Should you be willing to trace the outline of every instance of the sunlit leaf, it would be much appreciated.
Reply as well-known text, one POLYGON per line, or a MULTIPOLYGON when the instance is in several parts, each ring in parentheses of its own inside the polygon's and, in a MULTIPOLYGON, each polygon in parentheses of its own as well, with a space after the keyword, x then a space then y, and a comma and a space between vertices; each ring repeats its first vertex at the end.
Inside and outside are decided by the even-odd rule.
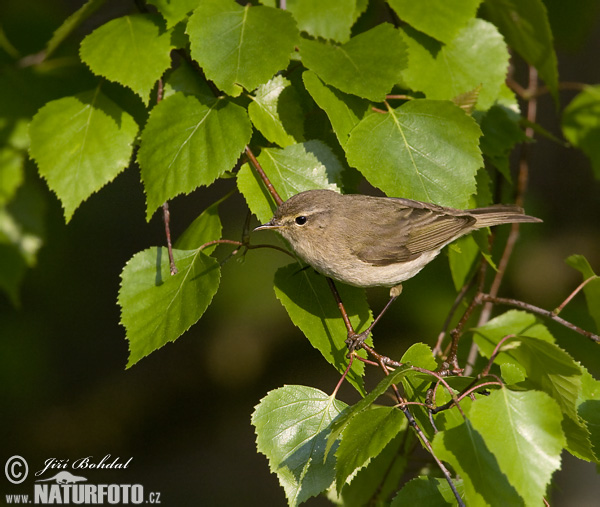
POLYGON ((141 97, 145 104, 149 103, 150 92, 158 80, 170 65, 171 38, 168 32, 161 33, 161 27, 160 18, 147 14, 136 14, 111 20, 98 28, 84 39, 81 44, 80 53, 81 58, 90 68, 94 73, 121 84, 130 88, 141 97))
MULTIPOLYGON (((289 146, 282 149, 272 148, 263 149, 258 158, 259 163, 284 201, 297 193, 307 190, 323 188, 340 191, 342 166, 337 158, 330 148, 319 139, 289 146)), ((263 183, 247 163, 240 170, 237 177, 238 187, 244 196, 250 209, 263 223, 271 219, 276 206, 263 183)))
POLYGON ((335 87, 344 92, 349 93, 375 101, 382 101, 392 88, 400 79, 402 70, 406 64, 406 47, 399 32, 391 24, 383 23, 354 37, 343 45, 327 44, 321 42, 304 39, 300 42, 300 54, 304 65, 315 73, 326 83, 335 87))
POLYGON ((561 426, 562 415, 556 402, 545 393, 534 391, 516 392, 505 388, 495 391, 473 404, 469 417, 473 426, 485 440, 486 445, 494 455, 502 471, 524 500, 526 505, 532 505, 538 503, 545 493, 554 471, 560 468, 560 454, 566 442, 561 426))
POLYGON ((188 193, 202 185, 209 185, 226 171, 232 169, 251 136, 251 126, 245 110, 227 99, 221 99, 203 103, 194 97, 176 93, 158 104, 152 111, 141 137, 142 141, 138 156, 142 179, 147 197, 147 219, 149 220, 157 207, 180 193, 188 193))
POLYGON ((425 2, 410 0, 388 0, 389 5, 394 9, 400 19, 417 29, 442 42, 449 43, 454 39, 460 29, 464 27, 469 20, 475 16, 478 7, 482 0, 429 0, 425 2))
POLYGON ((482 163, 478 142, 481 132, 475 121, 451 101, 412 100, 395 109, 390 109, 387 114, 373 114, 363 119, 352 131, 346 147, 348 162, 359 170, 369 182, 382 190, 389 196, 410 198, 459 208, 466 207, 469 197, 476 191, 475 176, 482 163))
MULTIPOLYGON (((292 321, 305 335, 313 346, 342 374, 349 363, 346 355, 348 351, 345 341, 347 337, 347 330, 341 317, 339 309, 324 276, 318 274, 310 268, 302 270, 300 264, 294 263, 277 270, 275 277, 275 294, 286 309, 292 321)), ((373 319, 363 289, 338 284, 338 290, 355 331, 359 332, 366 329, 373 319)), ((364 371, 364 365, 361 361, 355 360, 346 379, 362 394, 365 393, 362 382, 364 371)))
POLYGON ((343 402, 339 401, 316 389, 304 386, 290 385, 269 392, 256 407, 252 417, 257 437, 257 450, 267 456, 271 471, 276 474, 285 492, 289 506, 295 506, 327 489, 334 479, 335 458, 333 452, 325 456, 324 450, 330 424, 346 406, 343 402))
POLYGON ((346 42, 350 37, 350 29, 354 21, 354 15, 356 0, 288 0, 286 8, 292 13, 298 24, 299 29, 315 37, 320 37, 326 39, 331 39, 340 42, 346 42))
POLYGON ((337 460, 336 471, 336 485, 338 494, 349 476, 357 469, 365 466, 370 459, 377 456, 402 428, 405 418, 401 411, 393 407, 377 407, 370 410, 359 413, 351 420, 345 429, 343 437, 336 453, 337 460))
POLYGON ((220 277, 220 271, 218 261, 197 250, 174 250, 173 254, 178 273, 171 276, 167 249, 162 247, 153 247, 138 253, 131 258, 123 269, 118 301, 121 308, 121 322, 125 328, 130 352, 127 367, 131 367, 144 357, 166 344, 175 340, 201 318, 218 288, 220 277))
POLYGON ((167 23, 167 28, 170 28, 182 20, 197 7, 201 0, 148 0, 148 3, 155 6, 159 12, 165 19, 167 23))
POLYGON ((468 419, 464 423, 451 429, 437 433, 432 443, 433 449, 438 458, 450 464, 463 480, 466 505, 515 506, 524 504, 516 489, 510 483, 500 468, 497 459, 488 447, 484 439, 477 429, 473 427, 468 419))
POLYGON ((132 117, 103 95, 100 89, 70 96, 50 102, 40 109, 31 123, 29 132, 31 140, 30 153, 38 165, 39 172, 45 179, 50 189, 56 193, 63 206, 66 222, 70 220, 76 208, 93 193, 115 178, 130 162, 134 140, 138 130, 138 126, 132 117))
POLYGON ((509 56, 504 40, 494 25, 480 19, 474 19, 458 32, 457 36, 445 45, 407 26, 403 28, 404 39, 408 46, 410 64, 403 73, 404 82, 412 89, 424 92, 427 98, 451 100, 460 95, 480 87, 475 108, 486 111, 498 98, 507 73, 509 56))
POLYGON ((258 87, 248 108, 249 115, 256 128, 270 141, 283 147, 303 141, 303 114, 298 96, 290 81, 281 76, 276 76, 267 83, 258 87))
POLYGON ((241 6, 232 0, 204 0, 191 16, 186 29, 191 41, 191 55, 200 65, 208 78, 227 94, 236 96, 241 93, 242 87, 250 91, 269 80, 277 72, 286 68, 299 36, 295 23, 290 13, 283 10, 261 6, 255 7, 248 4, 241 6))

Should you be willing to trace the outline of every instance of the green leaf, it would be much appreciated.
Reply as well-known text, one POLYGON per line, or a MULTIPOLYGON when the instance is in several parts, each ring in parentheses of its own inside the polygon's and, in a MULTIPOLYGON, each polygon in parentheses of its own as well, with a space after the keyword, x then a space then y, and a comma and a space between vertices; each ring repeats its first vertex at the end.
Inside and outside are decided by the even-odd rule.
POLYGON ((580 272, 583 276, 584 281, 595 276, 596 278, 587 283, 583 289, 587 301, 588 311, 595 321, 597 330, 600 331, 600 278, 595 274, 588 261, 583 255, 573 255, 566 259, 567 264, 580 272))
POLYGON ((171 49, 170 32, 162 32, 160 17, 148 14, 138 14, 110 20, 83 39, 80 48, 80 57, 94 73, 128 87, 141 97, 144 103, 148 105, 151 90, 171 63, 170 54, 171 49))
POLYGON ((411 89, 421 91, 430 99, 444 99, 451 100, 480 86, 476 107, 482 110, 488 110, 498 98, 507 73, 509 54, 504 40, 494 25, 480 19, 473 19, 459 32, 455 38, 446 44, 442 44, 408 26, 403 28, 404 39, 407 44, 410 64, 403 72, 403 80, 411 89))
POLYGON ((534 391, 517 392, 504 388, 478 400, 471 408, 470 419, 474 429, 482 436, 488 448, 495 456, 502 471, 524 500, 526 505, 533 505, 538 503, 545 493, 554 471, 560 468, 560 454, 566 442, 561 426, 562 417, 556 402, 545 393, 534 391))
MULTIPOLYGON (((202 245, 210 241, 220 239, 222 234, 222 226, 218 211, 219 205, 232 194, 230 193, 225 196, 205 209, 192 223, 176 241, 174 247, 181 250, 190 250, 198 248, 202 245)), ((208 256, 216 248, 216 244, 205 248, 201 251, 208 256)))
POLYGON ((72 97, 67 97, 50 102, 40 109, 31 122, 29 132, 31 141, 30 154, 37 163, 41 176, 45 178, 49 187, 62 202, 66 221, 70 220, 76 208, 93 193, 115 178, 129 164, 132 152, 132 146, 138 130, 138 126, 132 117, 103 95, 98 88, 96 90, 82 93, 72 97))
POLYGON ((397 490, 407 466, 407 458, 405 450, 411 439, 411 435, 406 433, 407 423, 405 418, 400 429, 401 431, 377 456, 371 459, 367 465, 353 474, 350 483, 346 483, 337 497, 332 499, 332 489, 327 497, 335 503, 347 507, 363 507, 370 504, 375 499, 388 499, 397 490))
POLYGON ((333 87, 326 84, 312 71, 305 71, 303 74, 303 80, 305 87, 319 107, 325 111, 330 121, 334 131, 341 146, 345 147, 351 130, 355 127, 368 111, 369 105, 367 101, 340 91, 333 87))
POLYGON ((600 180, 600 85, 588 86, 571 101, 564 111, 562 121, 562 130, 567 140, 573 145, 581 149, 590 159, 596 178, 600 180))
POLYGON ((24 170, 25 156, 21 151, 15 149, 10 146, 5 146, 0 148, 0 206, 4 206, 12 199, 20 185, 24 182, 24 170))
POLYGON ((540 76, 548 86, 555 100, 558 101, 558 75, 556 55, 553 46, 553 38, 545 6, 541 0, 486 0, 482 6, 484 16, 497 26, 511 48, 515 50, 530 64, 537 68, 540 76))
MULTIPOLYGON (((287 200, 292 196, 305 190, 325 188, 340 191, 342 167, 338 159, 328 146, 318 139, 282 148, 265 148, 258 157, 258 161, 283 200, 287 200)), ((260 179, 247 163, 238 172, 237 180, 238 187, 244 196, 250 209, 262 223, 270 220, 276 207, 273 200, 260 179)))
POLYGON ((45 54, 45 59, 48 59, 66 38, 75 30, 101 6, 105 3, 105 0, 88 0, 76 11, 72 14, 62 23, 60 27, 56 29, 51 38, 46 45, 45 54))
POLYGON ((149 4, 154 5, 166 21, 168 29, 172 27, 182 20, 197 7, 201 0, 179 0, 175 1, 171 0, 147 0, 149 4))
POLYGON ((400 361, 402 364, 409 363, 414 366, 433 371, 437 369, 438 365, 429 346, 423 343, 413 343, 403 355, 400 361))
POLYGON ((141 359, 166 344, 175 340, 201 318, 218 288, 220 277, 220 269, 217 260, 197 250, 173 250, 173 257, 178 270, 176 275, 170 275, 170 265, 167 250, 163 247, 152 247, 134 255, 123 269, 118 300, 121 310, 121 323, 126 329, 130 353, 127 368, 135 364, 141 359))
POLYGON ((488 110, 481 120, 480 126, 483 133, 481 140, 481 149, 483 153, 510 183, 511 177, 509 166, 509 156, 515 145, 526 141, 527 137, 519 124, 521 118, 518 113, 504 106, 495 105, 488 110))
POLYGON ((336 453, 337 460, 336 471, 336 487, 339 494, 349 476, 356 470, 365 466, 370 459, 376 457, 397 434, 402 429, 406 417, 395 407, 377 407, 358 414, 350 420, 344 431, 343 437, 336 453))
POLYGON ((325 456, 324 447, 331 423, 347 405, 314 388, 290 385, 269 392, 256 407, 252 417, 257 437, 257 450, 267 456, 271 471, 276 474, 285 492, 289 505, 296 506, 313 496, 317 495, 329 487, 334 478, 335 459, 333 453, 325 456))
POLYGON ((191 16, 187 26, 187 32, 190 37, 192 57, 199 63, 208 78, 227 94, 234 96, 240 95, 243 87, 250 91, 269 80, 277 72, 287 67, 290 57, 299 38, 298 30, 290 13, 282 10, 263 6, 253 7, 247 4, 244 8, 232 0, 204 0, 191 16))
POLYGON ((138 153, 138 160, 147 197, 147 219, 149 220, 157 207, 180 193, 189 193, 199 186, 210 184, 226 171, 232 169, 251 136, 251 126, 245 109, 225 99, 214 100, 210 103, 202 103, 194 97, 177 93, 159 103, 152 111, 141 137, 141 147, 138 153))
POLYGON ((476 191, 475 176, 483 161, 478 146, 478 140, 481 132, 475 121, 450 101, 411 100, 396 109, 390 109, 387 114, 374 114, 366 117, 352 130, 346 149, 348 162, 362 173, 370 183, 384 191, 389 196, 410 198, 458 208, 466 207, 470 196, 476 191))
MULTIPOLYGON (((348 364, 346 343, 347 331, 334 298, 325 277, 308 268, 303 270, 299 264, 292 263, 277 270, 274 282, 276 295, 286 309, 292 321, 305 335, 313 346, 320 351, 324 358, 342 374, 345 370, 348 364)), ((338 284, 338 289, 353 327, 358 332, 367 328, 373 319, 367 302, 364 289, 338 284)), ((362 382, 364 371, 364 363, 355 359, 346 379, 362 394, 365 393, 362 382)))
POLYGON ((474 18, 478 7, 482 0, 430 0, 426 2, 417 2, 410 0, 388 0, 388 4, 392 7, 400 19, 417 29, 442 42, 449 43, 455 38, 459 30, 465 26, 470 19, 474 18))
POLYGON ((327 441, 326 454, 328 454, 334 443, 339 437, 352 419, 358 414, 370 408, 373 403, 390 388, 391 385, 399 382, 408 374, 414 373, 409 365, 403 365, 395 370, 380 381, 375 388, 370 391, 368 395, 358 402, 350 407, 332 424, 331 432, 327 441))
MULTIPOLYGON (((429 476, 420 476, 408 482, 392 500, 391 507, 402 507, 406 505, 425 506, 434 506, 439 507, 456 505, 456 499, 452 490, 446 480, 429 476)), ((462 480, 456 480, 454 483, 462 499, 464 499, 464 486, 462 480)))
POLYGON ((184 95, 192 95, 204 103, 210 103, 216 99, 207 82, 201 78, 198 72, 187 61, 182 60, 177 68, 168 74, 164 81, 163 100, 181 91, 184 95))
POLYGON ((534 316, 523 312, 512 310, 475 329, 474 339, 484 356, 489 357, 495 347, 504 336, 515 335, 502 346, 495 362, 501 365, 506 362, 513 363, 525 370, 526 376, 524 387, 540 390, 551 396, 558 404, 564 416, 563 429, 567 438, 568 450, 587 460, 594 459, 587 429, 577 414, 577 401, 582 387, 582 369, 568 354, 553 343, 554 339, 545 327, 537 322, 534 316))
POLYGON ((567 353, 554 344, 551 336, 545 326, 539 324, 533 314, 512 310, 476 329, 474 339, 485 357, 489 357, 493 349, 504 336, 511 335, 516 336, 500 348, 501 352, 495 361, 499 364, 506 362, 515 363, 524 367, 529 381, 556 400, 564 413, 577 420, 576 407, 577 398, 581 385, 581 369, 567 353))
POLYGON ((27 268, 33 267, 36 263, 38 251, 42 247, 44 238, 45 206, 44 197, 36 185, 25 181, 16 191, 9 204, 0 206, 0 288, 6 292, 15 308, 20 305, 20 287, 27 268))
POLYGON ((326 83, 346 92, 375 101, 383 101, 385 96, 400 79, 402 70, 406 65, 406 47, 398 30, 388 23, 383 23, 350 39, 347 43, 340 46, 304 39, 300 43, 300 54, 304 65, 315 73, 326 83))
POLYGON ((476 260, 478 258, 480 250, 473 236, 470 235, 459 239, 448 249, 449 264, 453 282, 456 290, 458 291, 464 286, 476 260))
POLYGON ((583 369, 582 384, 582 389, 578 401, 578 413, 585 423, 589 432, 596 463, 600 463, 600 382, 591 376, 587 370, 583 369))
POLYGON ((346 42, 350 37, 350 29, 354 22, 354 15, 356 4, 356 0, 288 0, 286 8, 292 13, 298 24, 298 28, 314 37, 320 37, 326 39, 331 39, 340 42, 346 42))
POLYGON ((514 487, 509 483, 507 478, 502 471, 496 458, 487 445, 481 434, 472 425, 468 419, 462 424, 448 430, 437 433, 432 443, 435 455, 440 459, 450 464, 463 481, 466 505, 515 506, 524 505, 523 501, 514 487))
POLYGON ((269 141, 283 147, 303 141, 303 127, 304 115, 300 105, 300 101, 297 93, 291 85, 290 81, 281 76, 275 76, 266 84, 259 86, 252 98, 253 102, 248 106, 248 113, 254 125, 269 141))

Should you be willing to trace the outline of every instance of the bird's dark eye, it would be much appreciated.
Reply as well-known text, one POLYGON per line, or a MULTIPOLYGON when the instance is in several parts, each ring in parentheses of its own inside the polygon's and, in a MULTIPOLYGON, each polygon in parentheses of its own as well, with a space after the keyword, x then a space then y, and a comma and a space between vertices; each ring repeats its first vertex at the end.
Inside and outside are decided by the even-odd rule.
POLYGON ((295 223, 298 225, 304 225, 307 221, 307 217, 303 216, 299 216, 295 218, 295 223))

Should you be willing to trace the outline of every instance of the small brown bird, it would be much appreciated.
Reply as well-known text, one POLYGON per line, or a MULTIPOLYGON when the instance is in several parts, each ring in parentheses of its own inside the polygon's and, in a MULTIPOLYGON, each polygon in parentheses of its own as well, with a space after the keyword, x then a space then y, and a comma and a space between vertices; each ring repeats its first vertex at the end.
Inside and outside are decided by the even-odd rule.
POLYGON ((342 194, 329 190, 310 190, 295 195, 280 205, 270 221, 254 230, 276 229, 290 244, 299 257, 319 272, 338 281, 360 287, 386 286, 396 288, 391 291, 392 296, 400 294, 400 283, 414 276, 438 255, 443 247, 462 236, 480 228, 514 222, 542 222, 537 218, 525 215, 518 206, 502 205, 466 210, 459 210, 402 198, 375 197, 362 195, 342 194))

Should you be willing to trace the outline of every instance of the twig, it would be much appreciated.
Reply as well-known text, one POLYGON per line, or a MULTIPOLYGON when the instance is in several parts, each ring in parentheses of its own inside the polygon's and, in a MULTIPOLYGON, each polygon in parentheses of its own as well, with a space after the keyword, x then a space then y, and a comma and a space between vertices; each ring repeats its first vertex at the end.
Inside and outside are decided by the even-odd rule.
POLYGON ((354 359, 357 355, 355 353, 351 353, 349 357, 349 362, 347 367, 342 375, 333 392, 331 396, 335 397, 344 380, 347 376, 353 363, 354 359))
POLYGON ((235 245, 241 247, 246 247, 248 250, 260 248, 270 248, 281 252, 286 254, 295 259, 295 257, 287 250, 281 247, 275 245, 267 244, 260 244, 254 245, 241 241, 225 239, 219 239, 210 241, 201 245, 198 249, 201 250, 209 246, 220 244, 228 244, 235 245))
POLYGON ((475 278, 473 277, 465 284, 457 295, 453 304, 445 320, 443 325, 442 330, 439 334, 436 344, 432 352, 435 357, 441 354, 441 346, 446 335, 450 323, 458 307, 468 291, 474 283, 475 278))
POLYGON ((509 339, 516 337, 517 336, 513 334, 509 334, 501 339, 498 343, 494 349, 493 353, 491 355, 487 365, 486 366, 479 375, 480 379, 488 375, 492 365, 500 351, 501 346, 509 339))
POLYGON ((599 276, 594 275, 589 278, 585 280, 551 313, 558 315, 564 308, 573 298, 574 296, 584 288, 586 284, 595 279, 600 278, 599 276))
POLYGON ((168 202, 166 202, 162 205, 163 215, 163 219, 165 228, 165 232, 167 243, 168 253, 170 264, 170 272, 172 276, 178 273, 178 270, 175 264, 173 253, 171 237, 170 228, 170 214, 168 202))
POLYGON ((391 95, 386 95, 386 100, 398 99, 401 100, 411 100, 415 99, 412 96, 403 94, 389 94, 391 95))
POLYGON ((245 152, 252 165, 263 181, 278 206, 283 203, 283 199, 281 198, 269 179, 251 150, 249 146, 245 146, 245 152))
POLYGON ((548 318, 584 336, 599 344, 600 342, 600 336, 585 330, 560 317, 553 312, 538 307, 515 299, 495 297, 490 294, 481 294, 480 297, 483 302, 494 304, 499 304, 511 306, 525 310, 548 318))

